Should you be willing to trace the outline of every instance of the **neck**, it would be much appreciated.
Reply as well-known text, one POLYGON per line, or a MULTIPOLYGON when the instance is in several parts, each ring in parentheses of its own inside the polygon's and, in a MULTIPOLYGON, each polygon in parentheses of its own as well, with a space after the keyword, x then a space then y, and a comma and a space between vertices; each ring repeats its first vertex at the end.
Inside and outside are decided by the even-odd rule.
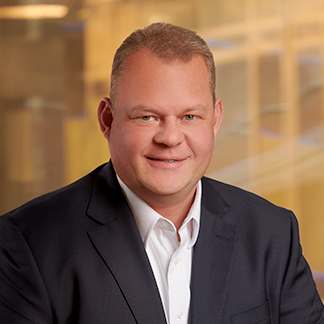
MULTIPOLYGON (((187 216, 190 209, 194 201, 197 189, 197 184, 192 188, 187 191, 182 192, 177 194, 169 195, 154 194, 152 191, 148 191, 136 190, 136 195, 152 208, 158 213, 164 217, 172 222, 175 226, 178 231, 187 216)), ((119 177, 117 181, 122 181, 119 177)), ((126 186, 126 184, 122 182, 122 184, 126 186)), ((135 194, 135 190, 131 192, 135 194)))
POLYGON ((171 221, 175 226, 177 230, 179 230, 183 222, 187 216, 190 209, 195 199, 196 186, 193 191, 186 197, 182 197, 182 199, 178 199, 174 201, 167 196, 163 197, 158 200, 151 201, 143 200, 151 207, 157 212, 164 217, 171 221))

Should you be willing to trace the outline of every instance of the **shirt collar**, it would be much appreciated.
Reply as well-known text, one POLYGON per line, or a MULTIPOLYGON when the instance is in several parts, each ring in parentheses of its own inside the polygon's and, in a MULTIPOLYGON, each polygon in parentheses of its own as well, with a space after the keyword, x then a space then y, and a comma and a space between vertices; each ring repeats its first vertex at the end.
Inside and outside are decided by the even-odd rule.
MULTIPOLYGON (((118 181, 132 211, 141 236, 141 237, 146 247, 147 240, 152 230, 158 221, 161 219, 171 222, 158 213, 146 203, 132 192, 117 175, 118 181)), ((198 236, 200 220, 201 209, 201 205, 202 187, 200 180, 197 185, 195 197, 194 201, 190 209, 188 214, 183 223, 179 231, 184 227, 191 222, 192 226, 191 237, 188 248, 190 248, 194 245, 196 241, 198 236)))

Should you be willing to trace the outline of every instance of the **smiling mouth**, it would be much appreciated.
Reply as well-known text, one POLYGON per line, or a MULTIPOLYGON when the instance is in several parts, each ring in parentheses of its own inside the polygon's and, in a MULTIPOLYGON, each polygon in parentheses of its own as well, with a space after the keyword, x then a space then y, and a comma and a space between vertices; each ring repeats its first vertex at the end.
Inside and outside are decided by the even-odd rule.
POLYGON ((155 161, 169 162, 170 163, 176 162, 179 160, 173 159, 157 159, 148 157, 148 159, 155 161))

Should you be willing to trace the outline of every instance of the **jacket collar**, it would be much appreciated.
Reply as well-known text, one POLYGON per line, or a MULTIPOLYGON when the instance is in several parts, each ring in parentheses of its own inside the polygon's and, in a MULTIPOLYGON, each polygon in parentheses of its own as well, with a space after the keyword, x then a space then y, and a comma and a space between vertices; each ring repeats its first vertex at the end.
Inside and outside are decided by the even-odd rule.
POLYGON ((94 177, 88 206, 87 211, 87 215, 93 219, 100 224, 104 224, 108 223, 118 217, 122 214, 129 210, 126 200, 118 183, 114 169, 111 162, 103 165, 99 172, 94 177))

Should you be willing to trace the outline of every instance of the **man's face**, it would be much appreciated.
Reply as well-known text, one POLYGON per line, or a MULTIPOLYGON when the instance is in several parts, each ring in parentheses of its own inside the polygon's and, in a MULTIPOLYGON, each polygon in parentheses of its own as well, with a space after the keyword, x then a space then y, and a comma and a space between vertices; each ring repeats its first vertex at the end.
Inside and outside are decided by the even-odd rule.
POLYGON ((108 120, 106 129, 101 123, 101 129, 108 140, 112 162, 116 172, 126 185, 137 195, 149 204, 153 201, 165 201, 176 202, 187 197, 195 192, 196 184, 206 171, 212 156, 214 141, 222 116, 222 105, 219 99, 213 102, 206 65, 202 57, 196 56, 190 61, 186 63, 177 61, 167 63, 154 56, 146 50, 141 50, 131 55, 127 60, 125 68, 120 77, 115 100, 114 113, 109 102, 103 109, 103 120, 108 120))

